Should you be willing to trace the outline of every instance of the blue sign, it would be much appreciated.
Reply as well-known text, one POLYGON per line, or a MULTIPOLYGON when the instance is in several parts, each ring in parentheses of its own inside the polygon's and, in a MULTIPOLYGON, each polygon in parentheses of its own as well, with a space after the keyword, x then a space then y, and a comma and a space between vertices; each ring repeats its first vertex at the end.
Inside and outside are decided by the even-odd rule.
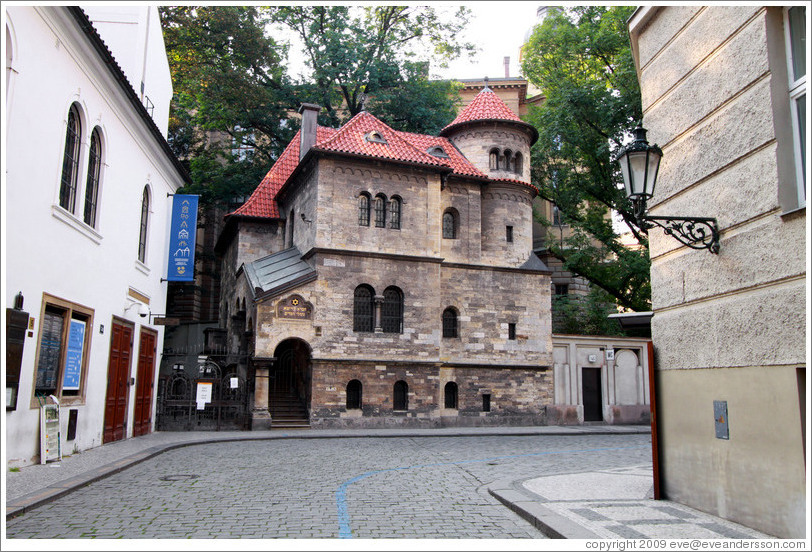
POLYGON ((173 195, 172 219, 170 229, 167 277, 167 281, 189 282, 194 280, 194 264, 198 195, 173 195))
POLYGON ((67 345, 65 369, 64 370, 62 390, 79 390, 82 364, 86 323, 80 320, 71 319, 69 328, 67 345))

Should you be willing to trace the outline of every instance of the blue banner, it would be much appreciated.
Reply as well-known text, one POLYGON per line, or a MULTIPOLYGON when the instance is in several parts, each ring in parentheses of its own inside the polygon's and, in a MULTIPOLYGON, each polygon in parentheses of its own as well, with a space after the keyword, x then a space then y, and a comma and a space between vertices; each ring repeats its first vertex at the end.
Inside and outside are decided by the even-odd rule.
POLYGON ((196 227, 198 200, 198 195, 173 195, 172 217, 170 231, 167 277, 167 281, 189 282, 194 280, 194 266, 196 227))
POLYGON ((62 390, 79 390, 80 384, 86 323, 72 318, 69 326, 66 355, 66 361, 64 370, 62 390))

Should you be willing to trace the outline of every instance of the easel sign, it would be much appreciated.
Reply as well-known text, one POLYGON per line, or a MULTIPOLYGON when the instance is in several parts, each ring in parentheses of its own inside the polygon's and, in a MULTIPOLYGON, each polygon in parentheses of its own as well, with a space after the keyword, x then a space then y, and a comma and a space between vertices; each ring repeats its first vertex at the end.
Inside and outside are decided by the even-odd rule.
POLYGON ((61 441, 60 432, 59 403, 55 396, 50 395, 41 406, 40 426, 41 430, 40 450, 41 464, 45 464, 49 461, 61 461, 61 441), (53 401, 51 404, 47 401, 53 401))

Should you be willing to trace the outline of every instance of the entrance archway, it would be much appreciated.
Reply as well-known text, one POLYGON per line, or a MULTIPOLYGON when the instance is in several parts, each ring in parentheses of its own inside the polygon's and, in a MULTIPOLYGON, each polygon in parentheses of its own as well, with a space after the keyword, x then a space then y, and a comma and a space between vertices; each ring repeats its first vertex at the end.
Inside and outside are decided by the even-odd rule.
POLYGON ((269 407, 273 422, 273 426, 278 427, 280 422, 309 420, 312 375, 311 362, 311 349, 308 343, 298 338, 291 338, 283 341, 276 347, 274 355, 276 360, 270 374, 269 389, 269 407))

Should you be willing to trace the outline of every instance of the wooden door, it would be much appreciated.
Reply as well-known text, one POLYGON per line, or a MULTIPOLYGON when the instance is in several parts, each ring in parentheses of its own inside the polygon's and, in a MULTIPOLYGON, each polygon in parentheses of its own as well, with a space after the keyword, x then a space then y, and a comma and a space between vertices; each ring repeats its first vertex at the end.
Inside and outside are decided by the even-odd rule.
POLYGON ((601 368, 582 368, 582 391, 584 411, 584 421, 603 421, 602 407, 601 368))
POLYGON ((105 410, 103 441, 105 443, 122 439, 126 436, 127 395, 129 374, 133 340, 133 327, 113 322, 110 351, 108 366, 108 377, 105 410))
POLYGON ((140 334, 138 363, 136 381, 135 404, 133 435, 137 436, 149 433, 151 428, 151 416, 152 394, 154 386, 154 374, 157 336, 154 332, 142 329, 140 334))

